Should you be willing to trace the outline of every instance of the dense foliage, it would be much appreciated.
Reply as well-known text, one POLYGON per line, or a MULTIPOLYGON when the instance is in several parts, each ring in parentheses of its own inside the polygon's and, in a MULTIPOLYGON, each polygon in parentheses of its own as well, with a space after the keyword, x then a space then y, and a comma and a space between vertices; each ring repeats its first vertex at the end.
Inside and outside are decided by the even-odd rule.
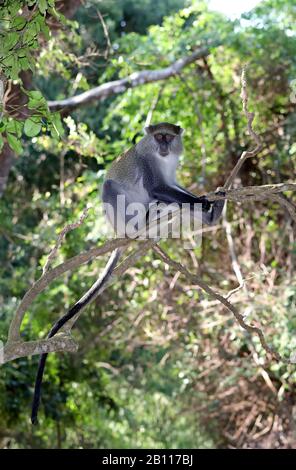
MULTIPOLYGON (((63 225, 78 219, 83 209, 90 204, 89 216, 79 228, 69 233, 58 254, 57 262, 105 241, 106 233, 100 207, 100 187, 108 164, 141 134, 148 113, 152 113, 152 120, 176 122, 186 129, 184 139, 185 151, 179 174, 183 184, 201 194, 222 185, 244 148, 253 145, 246 131, 246 120, 241 111, 240 76, 242 65, 248 62, 248 87, 251 109, 257 113, 254 125, 265 145, 259 156, 245 163, 236 184, 253 185, 295 180, 296 126, 295 101, 296 55, 296 4, 290 0, 266 0, 239 20, 231 21, 221 14, 209 10, 205 2, 181 0, 87 0, 68 15, 66 0, 5 0, 0 2, 0 75, 3 91, 12 85, 22 96, 18 101, 1 106, 0 143, 3 152, 7 144, 16 154, 0 204, 0 337, 4 340, 16 306, 34 279, 41 274, 47 255, 63 225), (164 81, 142 85, 68 113, 50 112, 48 101, 66 98, 137 71, 160 69, 187 55, 203 44, 211 44, 209 55, 184 68, 181 73, 164 81)), ((156 447, 295 446, 295 366, 278 363, 265 355, 258 340, 243 331, 229 312, 168 268, 150 251, 86 310, 73 331, 80 348, 77 354, 50 354, 46 371, 40 426, 32 429, 29 418, 37 356, 21 358, 0 368, 0 440, 2 447, 156 447)), ((238 281, 229 243, 233 241, 236 260, 246 284, 230 298, 250 322, 261 326, 269 343, 286 358, 296 350, 295 228, 289 216, 275 201, 228 203, 227 220, 204 234, 202 246, 185 251, 181 240, 162 241, 167 251, 223 294, 237 287, 238 281)), ((39 296, 26 315, 22 333, 25 339, 43 338, 53 322, 96 280, 106 261, 105 256, 55 281, 39 296)))

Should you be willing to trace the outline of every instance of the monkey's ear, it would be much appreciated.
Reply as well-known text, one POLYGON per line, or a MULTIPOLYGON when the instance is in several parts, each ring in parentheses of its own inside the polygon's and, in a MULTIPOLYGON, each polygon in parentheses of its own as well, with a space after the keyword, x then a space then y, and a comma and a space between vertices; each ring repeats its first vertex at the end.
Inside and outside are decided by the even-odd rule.
POLYGON ((180 136, 185 132, 183 128, 181 126, 177 125, 172 125, 174 129, 175 133, 175 135, 179 135, 180 136))
POLYGON ((144 130, 145 134, 151 134, 153 129, 151 128, 154 126, 148 126, 144 128, 144 130))

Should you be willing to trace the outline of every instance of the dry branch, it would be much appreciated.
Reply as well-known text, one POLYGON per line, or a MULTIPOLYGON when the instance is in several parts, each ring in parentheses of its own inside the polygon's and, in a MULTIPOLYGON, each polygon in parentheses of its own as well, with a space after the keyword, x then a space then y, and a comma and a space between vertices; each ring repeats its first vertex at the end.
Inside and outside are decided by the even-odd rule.
MULTIPOLYGON (((10 336, 5 346, 0 351, 0 364, 20 357, 48 352, 56 352, 60 351, 77 352, 77 346, 70 334, 72 328, 82 313, 83 309, 75 316, 61 329, 61 333, 49 339, 25 342, 21 340, 18 324, 21 326, 22 320, 27 309, 31 304, 34 298, 41 292, 55 279, 71 268, 68 267, 73 264, 73 260, 75 257, 75 267, 85 263, 86 258, 91 259, 95 256, 90 256, 94 250, 100 250, 100 253, 112 251, 119 246, 125 246, 132 241, 125 238, 108 242, 103 246, 89 251, 83 254, 85 256, 78 255, 70 260, 71 264, 67 262, 63 263, 56 268, 48 272, 38 280, 26 294, 17 311, 10 328, 10 336)), ((143 256, 147 250, 155 244, 156 240, 138 241, 140 246, 119 265, 114 271, 110 279, 100 293, 104 290, 126 271, 129 267, 133 265, 139 257, 143 256)))
POLYGON ((269 199, 280 204, 283 208, 287 210, 291 218, 294 222, 296 227, 296 208, 294 204, 281 194, 288 191, 292 192, 296 191, 296 183, 278 183, 280 184, 275 184, 256 186, 243 187, 234 189, 225 190, 223 189, 225 193, 225 197, 217 194, 214 192, 208 193, 207 196, 210 200, 226 199, 232 201, 238 202, 261 201, 269 199))
POLYGON ((97 11, 97 13, 101 23, 103 30, 104 35, 106 42, 106 48, 104 53, 104 57, 106 61, 108 58, 111 47, 111 43, 108 29, 103 17, 103 16, 98 8, 97 11))
POLYGON ((206 283, 196 275, 188 271, 187 268, 180 263, 170 258, 159 246, 155 246, 153 249, 158 256, 159 257, 176 271, 180 272, 189 280, 191 284, 197 285, 208 294, 213 298, 217 300, 227 308, 234 316, 242 328, 252 334, 256 334, 259 338, 262 346, 265 351, 273 356, 276 360, 281 362, 290 363, 290 361, 286 359, 281 356, 268 345, 266 341, 263 333, 261 329, 257 327, 246 324, 243 317, 239 312, 236 307, 232 304, 224 297, 220 294, 215 291, 206 283))
POLYGON ((235 166, 226 180, 223 188, 226 189, 230 188, 244 162, 249 158, 256 156, 259 152, 261 150, 262 146, 260 138, 254 130, 252 125, 255 115, 253 112, 249 112, 248 107, 248 96, 247 89, 246 70, 245 66, 242 71, 241 80, 242 87, 241 91, 241 95, 243 108, 244 113, 247 119, 247 125, 248 131, 250 135, 254 140, 256 144, 253 150, 244 151, 235 166))

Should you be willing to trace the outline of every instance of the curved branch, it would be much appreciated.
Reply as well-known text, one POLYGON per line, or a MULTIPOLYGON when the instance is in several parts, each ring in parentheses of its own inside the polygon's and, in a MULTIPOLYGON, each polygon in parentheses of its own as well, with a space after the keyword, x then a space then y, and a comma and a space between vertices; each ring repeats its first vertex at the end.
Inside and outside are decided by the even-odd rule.
POLYGON ((39 293, 40 293, 54 280, 66 272, 74 269, 99 256, 109 252, 120 246, 124 246, 129 244, 132 241, 128 239, 119 239, 106 242, 105 245, 91 249, 83 253, 81 253, 73 257, 42 275, 25 294, 16 311, 10 326, 8 335, 9 341, 20 341, 20 327, 24 316, 28 308, 39 293))
POLYGON ((94 101, 102 100, 110 95, 124 93, 127 89, 136 87, 147 83, 151 83, 167 79, 179 73, 183 68, 201 58, 210 54, 210 47, 219 46, 217 42, 197 49, 190 55, 179 59, 163 69, 151 70, 144 70, 139 72, 135 72, 125 78, 108 82, 75 96, 62 100, 52 101, 48 101, 48 106, 51 111, 56 111, 61 110, 65 112, 76 109, 75 108, 89 104, 94 101))
MULTIPOLYGON (((47 339, 41 340, 24 342, 19 339, 16 341, 9 339, 5 346, 0 349, 0 365, 20 357, 59 351, 76 352, 78 348, 77 345, 71 336, 71 330, 83 311, 83 308, 79 313, 66 323, 59 334, 47 339)), ((140 257, 144 255, 146 251, 158 242, 154 239, 144 241, 139 241, 140 246, 135 251, 119 264, 113 272, 111 277, 104 287, 101 292, 106 289, 109 285, 113 283, 115 279, 124 274, 128 268, 136 262, 140 257)))

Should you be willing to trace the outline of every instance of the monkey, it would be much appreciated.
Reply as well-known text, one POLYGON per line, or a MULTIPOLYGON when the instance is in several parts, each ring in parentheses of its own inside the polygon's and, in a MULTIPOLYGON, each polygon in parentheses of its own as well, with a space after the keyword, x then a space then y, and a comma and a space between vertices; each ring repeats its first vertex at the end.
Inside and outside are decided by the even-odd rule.
MULTIPOLYGON (((206 196, 197 196, 183 188, 176 180, 176 172, 180 156, 183 151, 182 135, 184 131, 180 126, 166 122, 156 124, 145 127, 145 135, 141 140, 115 160, 111 165, 107 173, 103 184, 102 197, 106 217, 113 226, 116 233, 127 236, 124 230, 133 215, 128 212, 128 204, 139 203, 144 207, 143 225, 147 220, 150 204, 161 203, 168 204, 175 203, 179 205, 186 203, 190 205, 190 210, 196 204, 200 204, 202 208, 202 222, 208 225, 214 225, 221 215, 224 205, 224 200, 209 201, 206 196), (118 197, 124 197, 124 204, 118 205, 118 197)), ((72 308, 53 325, 47 337, 51 338, 59 331, 66 322, 72 318, 98 296, 109 279, 122 253, 122 248, 117 248, 112 253, 101 276, 72 308)), ((37 424, 38 409, 40 404, 41 388, 47 353, 43 353, 40 357, 36 378, 31 417, 32 424, 37 424)), ((221 190, 217 194, 226 195, 221 190)))
POLYGON ((214 225, 222 213, 224 205, 224 200, 218 200, 212 203, 204 196, 197 196, 185 189, 176 182, 176 171, 180 156, 183 150, 182 137, 184 130, 179 126, 164 122, 144 128, 146 135, 134 146, 116 160, 107 173, 103 188, 102 198, 106 209, 106 215, 113 226, 115 222, 119 225, 116 231, 121 234, 133 214, 127 214, 127 207, 135 202, 143 204, 147 212, 153 201, 168 204, 175 203, 180 204, 189 203, 191 208, 196 204, 202 204, 202 222, 208 225, 214 225), (125 206, 117 207, 118 196, 125 196, 125 206))

